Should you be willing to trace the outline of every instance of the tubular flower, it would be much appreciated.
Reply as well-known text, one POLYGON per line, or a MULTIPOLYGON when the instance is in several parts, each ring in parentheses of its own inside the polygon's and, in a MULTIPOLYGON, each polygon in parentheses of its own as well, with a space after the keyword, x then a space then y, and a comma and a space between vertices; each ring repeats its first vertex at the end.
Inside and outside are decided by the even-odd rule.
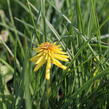
POLYGON ((42 65, 46 63, 46 72, 45 77, 48 81, 50 78, 50 74, 51 64, 55 64, 56 66, 65 70, 66 69, 68 68, 61 63, 59 62, 61 61, 65 61, 65 62, 69 61, 68 58, 69 58, 66 53, 67 52, 63 52, 61 47, 59 46, 61 45, 56 45, 56 43, 53 43, 45 42, 41 44, 41 46, 40 44, 38 48, 33 48, 33 50, 35 50, 37 52, 36 55, 31 58, 31 61, 35 63, 35 66, 34 71, 37 71, 42 65))

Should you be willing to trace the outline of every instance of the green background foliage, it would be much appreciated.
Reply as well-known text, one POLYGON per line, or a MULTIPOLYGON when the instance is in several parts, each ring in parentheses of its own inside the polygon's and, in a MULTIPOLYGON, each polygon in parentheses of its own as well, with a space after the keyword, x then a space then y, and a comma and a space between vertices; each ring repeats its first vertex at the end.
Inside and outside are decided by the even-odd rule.
MULTIPOLYGON (((109 109, 109 13, 109 0, 0 0, 0 31, 5 30, 9 32, 8 41, 1 41, 0 46, 0 109, 109 109), (30 62, 30 58, 35 54, 31 48, 36 47, 40 44, 45 41, 52 42, 56 42, 62 46, 63 50, 67 52, 70 58, 68 63, 62 63, 66 65, 71 69, 65 71, 53 65, 51 71, 51 77, 50 81, 45 80, 45 65, 37 72, 33 72, 34 64, 30 62)), ((0 37, 2 37, 1 32, 0 37)))

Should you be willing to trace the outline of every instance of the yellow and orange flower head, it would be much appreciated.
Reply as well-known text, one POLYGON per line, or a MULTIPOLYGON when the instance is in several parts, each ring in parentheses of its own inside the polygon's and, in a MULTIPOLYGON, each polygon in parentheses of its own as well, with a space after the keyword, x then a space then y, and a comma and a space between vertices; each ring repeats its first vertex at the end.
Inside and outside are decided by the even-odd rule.
POLYGON ((41 46, 40 44, 38 48, 33 48, 33 50, 34 50, 38 53, 30 59, 32 60, 30 61, 35 62, 35 66, 34 71, 37 71, 42 65, 46 63, 46 72, 45 77, 48 81, 50 78, 50 74, 51 64, 55 64, 56 66, 61 68, 65 70, 67 67, 60 63, 60 61, 67 61, 65 62, 69 61, 68 58, 70 57, 68 57, 66 52, 63 52, 61 47, 59 46, 61 45, 56 45, 56 43, 52 43, 46 42, 42 43, 41 46))

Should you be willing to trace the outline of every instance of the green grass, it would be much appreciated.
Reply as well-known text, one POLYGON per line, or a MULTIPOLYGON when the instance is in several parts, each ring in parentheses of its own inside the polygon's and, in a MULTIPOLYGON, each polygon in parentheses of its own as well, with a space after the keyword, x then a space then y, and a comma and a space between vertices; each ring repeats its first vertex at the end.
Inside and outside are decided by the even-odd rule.
POLYGON ((109 107, 109 13, 109 0, 0 0, 0 10, 3 10, 5 15, 0 13, 0 31, 5 30, 9 32, 9 34, 7 42, 4 41, 0 42, 0 109, 108 109, 109 107), (65 71, 53 65, 51 71, 51 77, 50 81, 45 80, 45 66, 36 72, 33 71, 34 67, 34 63, 30 62, 30 58, 34 55, 32 48, 37 46, 42 43, 47 41, 50 42, 56 42, 62 46, 63 50, 67 52, 70 58, 69 62, 63 64, 67 65, 71 70, 69 71, 65 71))

